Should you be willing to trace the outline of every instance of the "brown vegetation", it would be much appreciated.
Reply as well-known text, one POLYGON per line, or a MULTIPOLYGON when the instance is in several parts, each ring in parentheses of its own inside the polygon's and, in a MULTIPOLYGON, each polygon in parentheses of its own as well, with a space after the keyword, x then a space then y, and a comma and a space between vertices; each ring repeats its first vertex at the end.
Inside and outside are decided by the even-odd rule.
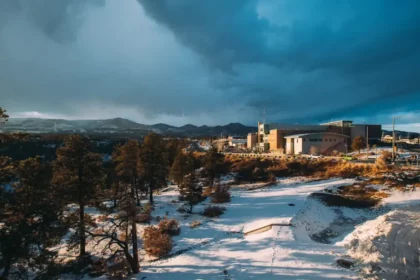
MULTIPOLYGON (((243 158, 236 156, 231 156, 226 159, 230 163, 231 171, 235 173, 235 179, 237 183, 252 182, 274 182, 275 177, 299 176, 303 176, 327 179, 333 177, 342 177, 347 178, 359 176, 371 176, 383 173, 389 171, 389 167, 385 164, 354 163, 346 161, 333 161, 329 159, 290 158, 277 159, 243 158)), ((206 194, 214 190, 205 190, 206 194)))
POLYGON ((200 226, 202 224, 201 221, 192 221, 190 224, 190 228, 196 228, 200 226))
POLYGON ((168 219, 165 217, 158 225, 158 229, 159 229, 161 233, 167 234, 173 236, 179 235, 181 230, 178 221, 174 219, 168 219))
POLYGON ((229 186, 219 184, 215 186, 215 189, 212 195, 211 196, 211 202, 214 203, 226 203, 231 201, 231 195, 229 191, 229 186))
POLYGON ((159 257, 163 256, 169 253, 172 249, 172 240, 170 235, 161 232, 159 228, 151 226, 145 228, 143 235, 144 244, 144 248, 147 253, 152 256, 159 257))

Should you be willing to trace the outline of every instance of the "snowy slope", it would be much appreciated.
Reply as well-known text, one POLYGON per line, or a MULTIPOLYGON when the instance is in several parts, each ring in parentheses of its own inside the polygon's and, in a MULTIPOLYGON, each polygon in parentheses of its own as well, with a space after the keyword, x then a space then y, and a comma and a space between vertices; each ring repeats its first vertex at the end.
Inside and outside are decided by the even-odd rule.
POLYGON ((420 279, 420 261, 419 257, 420 237, 420 191, 403 194, 399 193, 395 193, 383 201, 391 208, 395 208, 395 210, 359 225, 356 229, 345 237, 341 242, 337 242, 336 245, 344 247, 348 249, 347 254, 358 262, 356 266, 358 271, 367 279, 402 279, 420 279))
MULTIPOLYGON (((176 246, 173 251, 185 248, 192 248, 184 253, 169 259, 156 262, 143 262, 142 270, 137 279, 176 279, 324 279, 328 278, 333 279, 341 278, 346 279, 354 279, 352 272, 338 268, 334 264, 336 255, 331 251, 341 249, 333 245, 317 243, 308 239, 302 242, 295 238, 295 228, 287 226, 274 226, 271 230, 258 234, 246 236, 237 233, 273 223, 290 223, 292 219, 304 204, 308 194, 333 186, 347 185, 353 182, 352 180, 332 180, 299 184, 285 180, 275 187, 253 191, 247 191, 239 188, 232 191, 233 196, 232 201, 227 207, 227 212, 221 218, 214 220, 208 220, 199 228, 191 229, 187 226, 191 220, 196 219, 200 216, 191 217, 181 220, 183 224, 181 236, 175 238, 176 246)), ((170 201, 178 193, 174 192, 168 192, 160 196, 161 202, 170 201)), ((163 202, 160 211, 168 211, 163 202)))

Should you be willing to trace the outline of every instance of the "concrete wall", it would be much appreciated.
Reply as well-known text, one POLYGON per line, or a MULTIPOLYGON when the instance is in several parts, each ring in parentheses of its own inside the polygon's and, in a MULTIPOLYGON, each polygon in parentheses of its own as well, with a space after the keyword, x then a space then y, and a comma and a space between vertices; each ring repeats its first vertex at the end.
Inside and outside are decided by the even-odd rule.
POLYGON ((272 130, 270 130, 270 132, 268 136, 269 150, 272 151, 278 151, 282 149, 283 147, 283 141, 284 139, 280 131, 276 129, 272 130))
POLYGON ((247 140, 247 148, 250 149, 251 149, 257 145, 257 134, 251 133, 249 135, 248 133, 247 140))
POLYGON ((330 134, 323 135, 313 135, 303 136, 299 138, 287 138, 286 146, 286 150, 287 154, 312 154, 312 147, 316 154, 330 155, 334 150, 345 153, 346 149, 347 138, 345 136, 335 135, 328 135, 330 134))

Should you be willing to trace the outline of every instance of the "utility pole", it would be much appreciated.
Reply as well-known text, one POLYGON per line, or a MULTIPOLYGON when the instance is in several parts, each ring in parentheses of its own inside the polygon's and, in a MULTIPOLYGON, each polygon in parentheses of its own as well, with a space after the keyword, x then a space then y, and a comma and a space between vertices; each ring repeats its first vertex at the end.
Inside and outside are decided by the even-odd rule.
POLYGON ((368 160, 369 142, 369 127, 370 126, 366 125, 366 159, 368 160))
POLYGON ((395 121, 396 117, 393 117, 392 120, 392 160, 394 163, 395 157, 395 121))

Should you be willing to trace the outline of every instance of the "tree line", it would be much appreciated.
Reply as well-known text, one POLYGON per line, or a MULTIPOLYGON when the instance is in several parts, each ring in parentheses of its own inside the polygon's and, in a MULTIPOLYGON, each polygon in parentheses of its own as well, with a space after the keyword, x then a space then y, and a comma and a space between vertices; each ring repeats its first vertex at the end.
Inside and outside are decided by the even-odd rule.
POLYGON ((105 162, 101 154, 95 153, 90 138, 78 135, 68 136, 57 150, 55 160, 50 163, 39 156, 18 161, 14 161, 7 157, 0 157, 0 266, 3 270, 1 279, 7 279, 12 274, 22 277, 30 271, 38 271, 40 275, 47 272, 54 263, 57 252, 49 249, 62 241, 64 235, 72 229, 68 242, 69 248, 78 250, 79 259, 88 258, 89 254, 87 246, 89 237, 106 243, 106 248, 111 249, 115 254, 122 254, 129 264, 132 273, 139 273, 139 265, 137 226, 139 215, 150 212, 149 207, 153 207, 155 194, 167 186, 169 180, 179 186, 180 195, 192 209, 202 198, 202 187, 197 178, 203 176, 209 186, 213 186, 225 169, 223 156, 213 147, 202 158, 183 151, 185 141, 177 139, 165 142, 158 134, 152 133, 145 137, 142 143, 132 139, 114 148, 111 161, 105 162), (108 225, 99 230, 96 222, 85 212, 88 206, 92 206, 112 216, 108 225), (148 205, 142 204, 143 200, 148 200, 148 205))

